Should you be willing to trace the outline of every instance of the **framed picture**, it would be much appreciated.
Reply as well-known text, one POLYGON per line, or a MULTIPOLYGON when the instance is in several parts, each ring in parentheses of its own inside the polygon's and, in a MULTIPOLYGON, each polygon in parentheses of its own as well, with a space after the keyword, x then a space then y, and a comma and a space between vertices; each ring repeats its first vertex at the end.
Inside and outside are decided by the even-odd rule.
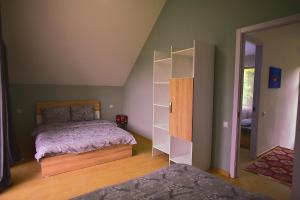
POLYGON ((282 69, 281 69, 277 67, 273 67, 271 66, 269 70, 269 88, 280 88, 281 86, 281 79, 282 69))

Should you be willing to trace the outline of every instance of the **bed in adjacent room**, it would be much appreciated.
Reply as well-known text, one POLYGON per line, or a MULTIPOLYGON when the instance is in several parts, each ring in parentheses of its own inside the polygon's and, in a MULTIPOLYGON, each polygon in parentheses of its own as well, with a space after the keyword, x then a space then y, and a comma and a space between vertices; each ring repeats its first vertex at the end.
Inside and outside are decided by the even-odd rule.
POLYGON ((250 149, 251 139, 252 123, 252 119, 250 118, 245 118, 247 119, 242 119, 241 122, 241 136, 240 145, 241 147, 246 149, 250 149))
POLYGON ((173 199, 190 200, 220 200, 224 199, 245 200, 270 200, 270 198, 247 192, 230 184, 223 182, 216 177, 208 173, 191 166, 183 164, 173 164, 173 165, 142 177, 120 184, 111 186, 74 198, 74 200, 95 200, 99 199, 106 200, 125 200, 129 199, 134 200, 148 200, 152 199, 163 200, 173 199))
POLYGON ((241 134, 240 143, 240 147, 247 149, 250 149, 251 140, 252 122, 252 110, 253 110, 252 106, 243 106, 242 108, 240 125, 241 127, 241 134))
POLYGON ((136 141, 132 135, 126 131, 117 127, 115 123, 105 120, 100 120, 100 103, 95 100, 79 100, 77 101, 60 101, 38 102, 36 107, 37 115, 37 127, 34 133, 36 137, 35 143, 36 147, 36 151, 35 158, 40 162, 42 171, 42 176, 49 176, 61 173, 99 164, 115 160, 132 156, 132 145, 136 144, 136 141))

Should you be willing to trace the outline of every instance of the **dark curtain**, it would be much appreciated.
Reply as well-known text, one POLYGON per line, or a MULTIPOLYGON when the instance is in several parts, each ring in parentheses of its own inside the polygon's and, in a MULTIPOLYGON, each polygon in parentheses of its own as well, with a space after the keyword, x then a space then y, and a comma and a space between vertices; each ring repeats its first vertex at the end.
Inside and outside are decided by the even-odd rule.
MULTIPOLYGON (((6 50, 4 42, 2 38, 2 32, 1 23, 0 24, 0 79, 1 77, 0 84, 0 191, 4 190, 11 183, 10 166, 20 160, 18 152, 16 146, 11 124, 11 118, 10 105, 9 94, 8 71, 7 67, 6 50)), ((1 21, 1 15, 0 20, 1 21)))

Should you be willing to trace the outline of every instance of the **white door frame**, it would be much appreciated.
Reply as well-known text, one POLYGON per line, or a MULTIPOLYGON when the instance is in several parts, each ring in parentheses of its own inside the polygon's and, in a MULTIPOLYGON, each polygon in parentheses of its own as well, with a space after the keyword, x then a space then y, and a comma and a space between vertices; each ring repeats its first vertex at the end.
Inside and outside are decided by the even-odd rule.
MULTIPOLYGON (((296 128, 295 145, 295 149, 294 147, 295 155, 296 155, 297 153, 297 157, 295 156, 294 161, 293 179, 292 184, 293 182, 292 189, 292 199, 295 200, 300 199, 300 190, 299 192, 300 184, 300 172, 299 174, 300 168, 300 155, 298 154, 300 151, 300 112, 300 93, 299 94, 298 98, 298 102, 297 121, 296 128), (297 145, 296 142, 296 141, 298 141, 297 145)), ((300 79, 300 72, 299 74, 299 81, 300 79)), ((300 88, 299 86, 299 93, 300 92, 300 88)), ((299 82, 300 84, 300 81, 299 82)))
POLYGON ((241 94, 241 83, 240 85, 241 78, 241 74, 243 62, 243 49, 244 51, 243 44, 244 38, 246 33, 249 33, 262 30, 269 29, 282 26, 300 22, 300 14, 294 15, 258 24, 237 29, 236 34, 236 47, 235 60, 234 83, 233 103, 232 120, 232 131, 231 144, 230 167, 230 175, 233 179, 237 177, 237 171, 239 155, 239 148, 240 128, 239 123, 240 125, 239 113, 241 94))

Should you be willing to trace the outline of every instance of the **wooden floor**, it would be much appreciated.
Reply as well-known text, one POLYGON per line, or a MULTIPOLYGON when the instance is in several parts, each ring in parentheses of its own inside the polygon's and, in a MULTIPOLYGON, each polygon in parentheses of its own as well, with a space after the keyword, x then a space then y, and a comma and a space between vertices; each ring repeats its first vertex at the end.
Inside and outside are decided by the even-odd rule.
POLYGON ((240 147, 246 149, 250 149, 251 137, 251 131, 246 129, 242 129, 241 132, 240 143, 240 147))
POLYGON ((222 177, 221 178, 238 186, 248 191, 253 192, 264 194, 269 196, 275 199, 282 200, 290 200, 291 198, 291 188, 288 186, 278 182, 273 179, 265 177, 266 176, 259 175, 245 171, 245 167, 252 162, 253 162, 250 158, 250 153, 248 149, 240 148, 240 157, 238 173, 239 174, 239 178, 235 179, 230 179, 222 177))
MULTIPOLYGON (((0 199, 10 200, 33 199, 42 200, 51 199, 68 199, 100 188, 106 186, 118 183, 141 176, 159 169, 168 165, 168 160, 166 156, 151 157, 151 142, 139 136, 135 136, 139 144, 134 147, 134 156, 132 157, 112 162, 79 170, 58 175, 42 179, 39 165, 36 161, 32 161, 21 164, 12 168, 12 177, 13 185, 0 195, 0 199)), ((289 199, 290 188, 286 186, 257 175, 242 171, 240 178, 234 180, 221 177, 222 179, 233 183, 247 190, 266 194, 280 200, 289 199)), ((241 156, 242 158, 241 164, 246 164, 248 161, 245 156, 241 156)), ((246 155, 247 152, 242 151, 240 155, 246 155)))
POLYGON ((57 199, 55 200, 64 199, 68 199, 100 188, 109 185, 118 183, 141 176, 159 169, 168 165, 167 157, 163 156, 159 156, 152 159, 151 150, 151 142, 141 137, 135 136, 139 145, 134 145, 133 157, 128 158, 99 165, 71 172, 61 174, 46 178, 42 178, 39 165, 35 160, 16 166, 12 168, 12 177, 13 185, 0 195, 0 199, 10 200, 37 199, 35 200, 57 199))

